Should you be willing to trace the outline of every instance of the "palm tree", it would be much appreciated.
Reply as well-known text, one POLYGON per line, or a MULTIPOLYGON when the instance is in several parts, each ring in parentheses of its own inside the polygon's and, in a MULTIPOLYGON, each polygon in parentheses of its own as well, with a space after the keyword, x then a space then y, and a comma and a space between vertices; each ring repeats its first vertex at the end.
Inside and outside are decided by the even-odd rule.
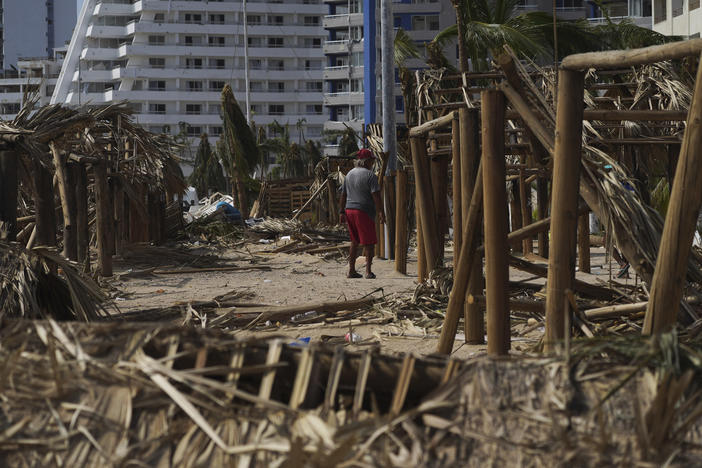
POLYGON ((223 124, 224 124, 223 143, 220 154, 225 165, 225 169, 232 181, 232 186, 236 195, 241 213, 244 218, 248 217, 248 191, 254 189, 257 183, 250 175, 250 171, 259 161, 259 148, 253 133, 233 94, 231 87, 227 83, 221 93, 223 124))
MULTIPOLYGON (((267 151, 276 154, 276 163, 280 165, 280 169, 272 173, 283 178, 293 178, 309 176, 314 166, 321 158, 321 149, 318 144, 309 140, 305 140, 303 135, 300 138, 299 143, 293 142, 291 138, 288 124, 282 125, 275 120, 269 127, 277 136, 273 138, 269 138, 261 147, 267 151)), ((296 126, 302 135, 302 121, 297 121, 296 126)))
POLYGON ((416 114, 416 100, 414 92, 415 86, 415 80, 412 72, 405 67, 405 64, 408 59, 416 59, 421 57, 419 50, 414 42, 404 30, 401 28, 397 30, 394 42, 394 61, 395 65, 398 69, 404 103, 405 122, 409 127, 416 122, 411 121, 416 114))
POLYGON ((193 172, 188 179, 188 183, 195 187, 199 196, 204 196, 208 194, 210 190, 215 191, 222 191, 226 190, 226 183, 222 169, 215 152, 213 152, 208 140, 207 134, 203 134, 200 138, 200 143, 197 150, 193 172))

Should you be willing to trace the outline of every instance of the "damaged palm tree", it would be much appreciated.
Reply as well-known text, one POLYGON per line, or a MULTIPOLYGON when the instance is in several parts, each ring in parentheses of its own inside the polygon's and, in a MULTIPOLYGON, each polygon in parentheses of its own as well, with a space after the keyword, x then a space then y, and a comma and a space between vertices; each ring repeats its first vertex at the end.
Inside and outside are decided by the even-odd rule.
POLYGON ((113 315, 105 305, 107 299, 98 285, 78 271, 74 265, 62 258, 56 253, 46 248, 24 249, 17 244, 0 242, 0 318, 7 317, 37 319, 53 318, 63 320, 93 321, 113 315), (62 275, 55 274, 60 268, 62 275))
POLYGON ((224 139, 227 151, 220 155, 225 163, 225 168, 231 180, 239 207, 238 207, 244 218, 248 218, 248 203, 247 190, 254 181, 250 175, 250 169, 259 162, 259 150, 256 139, 241 110, 229 85, 225 85, 221 95, 224 130, 224 139))

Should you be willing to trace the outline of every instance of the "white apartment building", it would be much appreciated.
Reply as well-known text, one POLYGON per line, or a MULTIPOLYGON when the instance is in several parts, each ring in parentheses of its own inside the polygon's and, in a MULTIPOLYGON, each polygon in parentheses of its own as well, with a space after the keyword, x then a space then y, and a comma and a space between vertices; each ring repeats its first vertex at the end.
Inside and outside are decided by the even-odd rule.
POLYGON ((223 132, 220 111, 220 90, 229 83, 244 111, 246 100, 245 52, 248 54, 251 119, 257 126, 265 126, 275 121, 288 125, 292 136, 296 137, 296 124, 301 123, 305 138, 320 138, 325 119, 322 110, 323 61, 322 44, 325 34, 321 22, 326 6, 319 0, 247 0, 245 15, 242 0, 85 0, 51 101, 75 105, 89 103, 98 104, 126 100, 134 107, 136 121, 155 133, 168 130, 175 135, 182 122, 194 145, 202 133, 206 133, 214 140, 223 132))
MULTIPOLYGON (((325 62, 324 78, 325 82, 324 104, 328 119, 324 128, 332 131, 343 130, 348 126, 360 133, 364 124, 376 123, 382 121, 381 65, 380 9, 378 0, 323 0, 329 9, 323 23, 328 35, 324 44, 325 62)), ((437 33, 455 23, 455 12, 450 0, 392 0, 394 27, 405 30, 418 47, 420 52, 424 52, 424 44, 434 39, 437 33)), ((404 123, 404 104, 396 72, 395 101, 396 123, 404 123)), ((410 69, 418 69, 426 66, 422 60, 413 59, 404 65, 410 69)), ((328 145, 325 149, 326 154, 335 155, 335 145, 328 145)), ((449 47, 446 51, 448 57, 455 59, 455 47, 449 47)))
POLYGON ((19 111, 23 103, 25 92, 38 93, 39 99, 37 103, 38 106, 49 104, 52 95, 59 75, 63 58, 66 48, 55 49, 55 58, 37 58, 19 59, 16 64, 16 69, 0 71, 0 120, 12 120, 19 111))
POLYGON ((669 35, 682 36, 688 38, 699 38, 702 31, 702 10, 700 7, 700 0, 653 0, 653 30, 662 34, 669 35))
POLYGON ((2 57, 0 57, 0 69, 7 70, 17 66, 19 58, 36 58, 47 59, 53 55, 53 50, 64 46, 70 39, 76 19, 76 0, 0 0, 1 21, 0 32, 2 44, 2 57))

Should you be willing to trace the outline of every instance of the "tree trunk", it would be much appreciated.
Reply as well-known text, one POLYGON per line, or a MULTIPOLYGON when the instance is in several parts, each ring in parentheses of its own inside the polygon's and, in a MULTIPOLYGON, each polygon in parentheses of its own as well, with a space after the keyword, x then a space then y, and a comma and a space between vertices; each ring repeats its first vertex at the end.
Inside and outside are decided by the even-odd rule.
POLYGON ((17 169, 18 161, 17 153, 13 151, 0 151, 0 240, 7 241, 15 241, 17 233, 17 201, 18 179, 17 169))

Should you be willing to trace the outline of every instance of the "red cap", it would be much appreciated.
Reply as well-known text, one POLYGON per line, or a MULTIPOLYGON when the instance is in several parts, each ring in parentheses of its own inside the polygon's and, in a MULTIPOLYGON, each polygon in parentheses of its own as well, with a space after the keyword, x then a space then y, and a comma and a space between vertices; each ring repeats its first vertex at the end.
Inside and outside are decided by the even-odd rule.
POLYGON ((367 159, 375 159, 375 157, 373 153, 369 150, 364 148, 365 149, 360 149, 357 153, 357 155, 358 159, 362 160, 367 159))

